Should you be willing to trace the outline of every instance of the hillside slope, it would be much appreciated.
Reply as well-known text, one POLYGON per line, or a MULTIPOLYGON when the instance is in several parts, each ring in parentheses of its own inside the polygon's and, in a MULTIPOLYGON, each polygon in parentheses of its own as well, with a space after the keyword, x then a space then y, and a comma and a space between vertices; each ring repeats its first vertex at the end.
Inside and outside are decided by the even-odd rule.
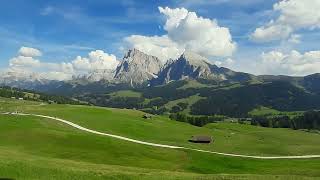
MULTIPOLYGON (((152 179, 161 174, 165 177, 191 179, 195 177, 219 178, 219 175, 203 175, 208 173, 221 174, 232 174, 225 177, 267 178, 276 178, 272 175, 285 175, 284 178, 307 176, 320 177, 318 160, 255 160, 224 157, 216 155, 203 153, 177 150, 170 150, 145 146, 83 132, 53 121, 41 118, 0 115, 0 158, 0 174, 6 177, 22 178, 42 178, 51 174, 60 179, 69 179, 74 177, 95 179, 127 177, 152 179), (263 176, 257 176, 262 172, 263 176)), ((304 132, 280 129, 273 131, 269 129, 250 126, 234 126, 230 124, 218 124, 200 128, 169 120, 163 117, 156 117, 150 120, 141 119, 142 112, 137 111, 66 105, 54 105, 40 106, 36 103, 14 101, 10 99, 1 99, 1 106, 5 106, 9 110, 14 107, 18 106, 19 111, 40 113, 68 119, 89 128, 101 131, 157 142, 162 142, 176 144, 183 144, 188 146, 219 150, 252 154, 309 154, 319 152, 318 147, 313 145, 319 143, 318 135, 304 132), (189 144, 186 139, 195 134, 211 132, 217 141, 211 145, 189 144), (240 142, 239 138, 249 140, 240 142)))

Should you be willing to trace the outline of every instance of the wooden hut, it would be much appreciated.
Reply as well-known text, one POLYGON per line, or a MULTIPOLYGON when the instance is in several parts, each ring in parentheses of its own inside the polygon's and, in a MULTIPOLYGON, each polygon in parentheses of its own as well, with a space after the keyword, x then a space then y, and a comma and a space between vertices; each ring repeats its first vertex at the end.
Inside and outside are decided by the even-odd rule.
POLYGON ((196 136, 192 136, 189 140, 189 142, 196 143, 205 143, 209 144, 209 143, 213 142, 213 140, 211 136, 197 135, 196 136))

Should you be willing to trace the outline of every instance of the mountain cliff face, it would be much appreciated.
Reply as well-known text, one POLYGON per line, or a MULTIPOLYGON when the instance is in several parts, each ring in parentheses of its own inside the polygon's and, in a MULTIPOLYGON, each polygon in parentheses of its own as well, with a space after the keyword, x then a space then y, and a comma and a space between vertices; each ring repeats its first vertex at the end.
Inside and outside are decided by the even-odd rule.
POLYGON ((142 84, 149 80, 156 77, 162 66, 161 62, 157 57, 148 55, 143 53, 136 49, 132 49, 134 50, 129 50, 129 51, 124 57, 120 65, 117 67, 116 72, 114 78, 116 82, 124 83, 128 83, 132 86, 136 85, 137 84, 142 84))
POLYGON ((170 81, 179 80, 190 78, 196 79, 197 78, 213 78, 214 76, 215 75, 211 73, 211 67, 212 65, 204 58, 196 54, 194 54, 190 52, 186 52, 180 56, 177 60, 173 61, 165 67, 163 68, 159 74, 159 76, 156 80, 158 84, 164 84, 170 82, 170 81))
POLYGON ((174 81, 188 79, 205 79, 217 81, 229 81, 227 80, 235 81, 233 80, 242 81, 247 81, 253 78, 253 76, 245 73, 239 73, 226 68, 221 67, 221 68, 217 66, 212 64, 205 58, 197 54, 190 52, 186 52, 180 56, 177 60, 169 62, 160 72, 158 78, 152 79, 152 84, 165 84, 174 81))

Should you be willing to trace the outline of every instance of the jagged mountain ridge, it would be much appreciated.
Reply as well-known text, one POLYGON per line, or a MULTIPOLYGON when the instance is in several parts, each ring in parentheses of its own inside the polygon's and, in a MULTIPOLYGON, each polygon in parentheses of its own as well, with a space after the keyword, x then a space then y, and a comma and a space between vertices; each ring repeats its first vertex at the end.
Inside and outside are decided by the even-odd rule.
POLYGON ((197 54, 191 52, 185 51, 177 60, 169 62, 160 72, 157 78, 153 79, 151 83, 155 85, 162 84, 166 84, 172 81, 175 81, 187 79, 207 79, 217 81, 236 81, 241 82, 250 80, 254 78, 254 76, 246 73, 242 73, 233 71, 227 68, 221 67, 211 64, 209 60, 197 54))

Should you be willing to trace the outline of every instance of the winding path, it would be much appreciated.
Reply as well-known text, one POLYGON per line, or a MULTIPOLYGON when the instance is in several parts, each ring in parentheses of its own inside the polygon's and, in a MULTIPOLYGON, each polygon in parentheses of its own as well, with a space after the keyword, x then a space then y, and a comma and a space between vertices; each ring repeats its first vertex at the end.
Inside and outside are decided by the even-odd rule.
POLYGON ((100 132, 86 128, 66 120, 54 117, 42 115, 35 114, 15 113, 2 113, 5 114, 10 115, 31 116, 40 117, 55 120, 66 124, 80 130, 95 134, 106 136, 131 142, 155 147, 167 148, 174 149, 179 149, 188 150, 207 153, 216 154, 225 156, 238 157, 246 158, 259 159, 305 159, 316 158, 320 158, 320 155, 313 155, 293 156, 256 156, 244 155, 225 153, 217 152, 191 148, 179 146, 175 146, 162 144, 153 143, 137 140, 121 136, 105 133, 100 132))

